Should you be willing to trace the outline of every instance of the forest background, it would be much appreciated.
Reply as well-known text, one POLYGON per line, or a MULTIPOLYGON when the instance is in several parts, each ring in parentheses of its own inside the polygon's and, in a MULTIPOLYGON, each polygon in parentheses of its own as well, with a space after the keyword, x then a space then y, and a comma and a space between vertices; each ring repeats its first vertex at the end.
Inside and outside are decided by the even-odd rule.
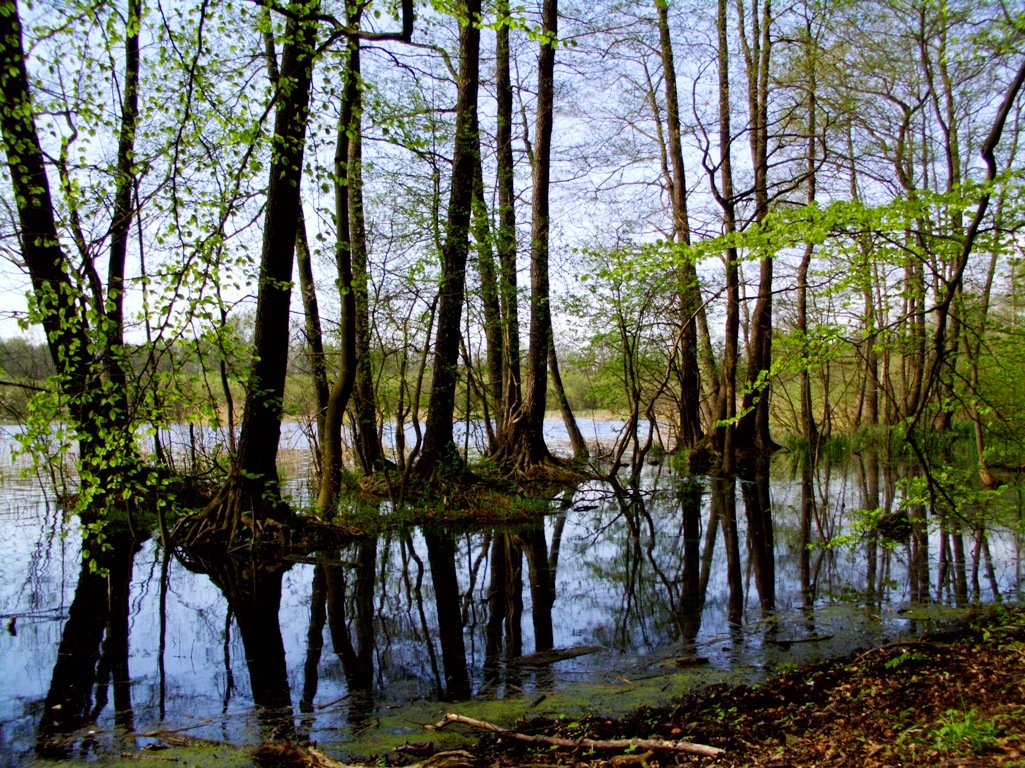
POLYGON ((432 486, 464 473, 471 443, 456 444, 455 420, 478 426, 476 451, 508 475, 557 465, 543 439, 548 406, 560 406, 578 460, 595 454, 574 426, 574 413, 593 408, 625 420, 609 457, 636 478, 647 456, 675 452, 696 471, 734 472, 784 443, 814 457, 830 439, 906 443, 926 468, 932 494, 956 503, 942 470, 956 437, 984 487, 1022 463, 1022 187, 1020 148, 1025 11, 1004 2, 887 1, 558 4, 530 5, 311 0, 165 3, 5 3, 0 11, 0 126, 7 160, 0 217, 6 273, 30 282, 26 310, 11 313, 23 329, 42 328, 42 335, 2 342, 2 403, 8 420, 24 424, 20 440, 44 462, 75 461, 79 511, 96 516, 150 497, 174 473, 217 476, 223 490, 208 506, 204 525, 234 534, 243 513, 285 520, 275 457, 283 418, 306 424, 317 459, 320 510, 334 506, 347 468, 432 486), (199 428, 215 428, 221 445, 194 450, 199 428), (189 424, 193 445, 172 443, 189 424))

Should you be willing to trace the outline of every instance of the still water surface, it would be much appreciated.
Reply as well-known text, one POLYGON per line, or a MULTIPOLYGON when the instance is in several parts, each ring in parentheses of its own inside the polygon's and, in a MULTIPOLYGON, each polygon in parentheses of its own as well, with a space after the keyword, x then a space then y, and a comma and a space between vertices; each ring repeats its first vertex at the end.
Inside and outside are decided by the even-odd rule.
POLYGON ((904 470, 867 455, 801 478, 778 462, 771 474, 734 481, 681 478, 665 467, 648 467, 638 492, 617 496, 607 485, 593 481, 552 500, 552 512, 542 523, 513 529, 394 531, 261 574, 238 564, 212 564, 212 574, 192 571, 154 542, 115 538, 103 561, 107 576, 90 572, 75 525, 64 526, 61 513, 37 480, 18 477, 8 445, 0 502, 0 679, 0 766, 18 766, 35 757, 110 755, 145 744, 148 730, 187 728, 190 735, 252 744, 267 738, 311 738, 338 756, 425 738, 419 728, 449 706, 468 713, 479 701, 505 699, 509 716, 580 710, 614 713, 716 680, 754 677, 767 668, 849 650, 922 629, 920 604, 945 605, 1018 598, 1022 585, 1021 541, 1008 529, 993 525, 957 536, 935 524, 887 545, 876 535, 833 549, 822 543, 849 532, 858 508, 896 510, 904 470), (556 661, 529 656, 552 646, 581 654, 556 661))

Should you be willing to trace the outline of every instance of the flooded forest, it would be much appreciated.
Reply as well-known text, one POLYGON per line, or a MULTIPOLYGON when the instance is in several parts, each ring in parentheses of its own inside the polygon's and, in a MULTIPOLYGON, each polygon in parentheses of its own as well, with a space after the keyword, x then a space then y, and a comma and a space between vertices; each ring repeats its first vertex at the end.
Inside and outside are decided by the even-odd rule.
POLYGON ((333 756, 374 756, 413 741, 450 706, 508 724, 520 717, 623 713, 719 682, 753 682, 768 672, 911 636, 971 605, 1021 599, 1025 532, 1025 190, 1020 139, 1025 111, 1025 12, 1005 0, 684 1, 500 1, 164 0, 4 0, 0 10, 0 618, 0 767, 56 759, 107 762, 176 732, 233 745, 316 743, 333 756))

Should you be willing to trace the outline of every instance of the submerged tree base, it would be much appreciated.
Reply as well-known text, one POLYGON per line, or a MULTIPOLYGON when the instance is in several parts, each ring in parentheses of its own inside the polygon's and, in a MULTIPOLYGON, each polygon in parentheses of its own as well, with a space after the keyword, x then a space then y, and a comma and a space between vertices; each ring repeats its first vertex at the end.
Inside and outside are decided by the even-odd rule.
MULTIPOLYGON (((551 511, 551 502, 561 494, 596 476, 573 465, 560 462, 532 467, 529 471, 508 475, 490 462, 484 462, 457 474, 436 475, 432 483, 425 483, 415 476, 406 479, 405 486, 401 475, 383 472, 361 478, 354 490, 341 498, 342 508, 360 507, 378 510, 380 504, 386 502, 391 506, 385 521, 379 513, 373 513, 381 524, 400 523, 406 525, 447 523, 504 524, 534 521, 551 511)), ((340 515, 335 523, 345 529, 352 525, 351 515, 340 515)))
POLYGON ((270 532, 275 537, 283 536, 282 532, 294 528, 296 521, 295 512, 282 499, 277 485, 260 479, 247 477, 244 473, 233 469, 229 474, 222 488, 202 511, 185 518, 178 523, 171 536, 173 543, 186 548, 201 546, 228 547, 267 539, 270 532))

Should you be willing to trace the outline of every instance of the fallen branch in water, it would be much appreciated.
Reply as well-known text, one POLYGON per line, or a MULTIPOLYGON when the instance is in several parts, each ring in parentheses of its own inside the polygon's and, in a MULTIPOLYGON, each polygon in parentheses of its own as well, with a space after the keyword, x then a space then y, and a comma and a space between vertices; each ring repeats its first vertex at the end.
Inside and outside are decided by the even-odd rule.
POLYGON ((428 730, 440 730, 452 723, 460 723, 481 730, 489 731, 504 737, 530 743, 542 744, 570 748, 580 747, 615 750, 632 748, 646 750, 661 750, 690 753, 705 756, 716 756, 724 751, 716 747, 681 741, 666 741, 655 739, 626 739, 600 740, 584 737, 577 739, 540 735, 525 734, 508 730, 487 722, 448 712, 441 721, 434 725, 423 726, 428 730))

